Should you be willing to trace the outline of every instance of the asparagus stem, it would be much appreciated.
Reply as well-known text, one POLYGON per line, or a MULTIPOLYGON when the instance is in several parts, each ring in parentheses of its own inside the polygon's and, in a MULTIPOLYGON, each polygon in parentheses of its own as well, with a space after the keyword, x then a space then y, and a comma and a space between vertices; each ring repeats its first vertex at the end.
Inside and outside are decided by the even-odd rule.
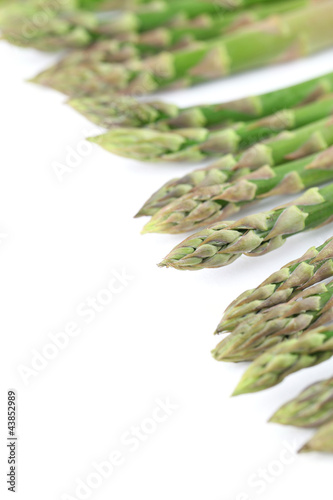
POLYGON ((265 117, 279 111, 305 105, 314 102, 333 91, 333 72, 318 78, 262 95, 247 97, 239 100, 209 105, 203 105, 181 108, 173 104, 157 102, 142 103, 130 97, 116 97, 112 95, 93 96, 70 100, 69 104, 83 114, 90 120, 98 125, 108 128, 123 126, 130 128, 148 126, 153 126, 165 131, 180 128, 211 127, 216 125, 231 124, 235 122, 246 122, 265 117))
POLYGON ((161 263, 160 266, 172 267, 182 270, 195 270, 220 267, 230 264, 243 254, 250 256, 260 256, 278 248, 291 236, 309 229, 315 228, 332 221, 333 205, 333 183, 321 189, 311 188, 298 198, 292 202, 269 211, 248 216, 235 222, 229 222, 219 223, 194 234, 175 247, 161 263))
POLYGON ((179 3, 174 1, 162 2, 147 2, 143 9, 133 13, 133 1, 126 0, 122 3, 115 1, 66 0, 66 6, 51 0, 31 0, 11 5, 7 1, 0 15, 0 22, 4 37, 14 44, 46 50, 89 46, 95 40, 117 36, 126 43, 118 43, 114 40, 109 49, 109 62, 120 62, 126 60, 125 53, 130 57, 157 54, 161 49, 186 47, 195 40, 207 40, 219 36, 228 31, 234 31, 268 16, 274 12, 283 13, 309 4, 313 0, 292 0, 288 2, 280 1, 274 5, 255 5, 251 10, 231 12, 227 11, 213 1, 195 2, 194 14, 202 8, 204 13, 192 18, 193 7, 188 0, 179 3), (83 10, 111 10, 116 8, 131 9, 126 13, 110 16, 98 17, 83 10), (143 29, 149 20, 158 27, 140 34, 140 25, 143 29), (181 16, 176 13, 177 6, 185 13, 181 16), (173 22, 168 26, 168 14, 173 22), (124 55, 121 59, 119 51, 124 55), (117 33, 117 26, 121 31, 117 33))
POLYGON ((278 384, 290 374, 298 371, 302 369, 314 366, 329 359, 333 353, 333 331, 331 327, 321 327, 302 334, 299 338, 287 340, 276 346, 270 349, 256 359, 252 363, 243 376, 233 395, 238 395, 246 393, 257 392, 269 388, 278 384))
MULTIPOLYGON (((107 150, 126 157, 147 161, 199 161, 208 157, 231 153, 236 154, 256 143, 274 137, 281 131, 298 129, 311 124, 312 128, 305 131, 310 130, 315 134, 317 125, 319 133, 326 122, 319 123, 320 120, 329 117, 333 111, 333 98, 331 94, 327 99, 320 100, 300 108, 282 110, 270 116, 253 122, 236 124, 231 127, 216 131, 202 128, 193 128, 179 129, 175 131, 153 131, 145 129, 120 129, 110 130, 98 137, 98 143, 107 150)), ((282 156, 274 157, 277 145, 267 146, 273 148, 272 154, 267 150, 268 161, 273 156, 274 163, 278 162, 282 156)), ((295 136, 296 141, 300 136, 301 130, 295 136)))
POLYGON ((284 164, 273 169, 265 166, 250 174, 242 177, 234 182, 219 184, 194 189, 158 211, 144 227, 143 233, 153 232, 175 234, 195 230, 199 227, 209 225, 225 219, 236 213, 249 204, 271 196, 297 193, 308 187, 319 185, 333 179, 333 148, 331 147, 322 153, 284 164))
POLYGON ((330 422, 320 428, 315 435, 311 438, 309 442, 301 448, 300 452, 311 452, 315 451, 318 452, 322 452, 333 453, 333 422, 330 422))
POLYGON ((36 77, 34 81, 54 88, 72 96, 108 93, 111 89, 126 94, 146 94, 162 88, 186 87, 200 82, 222 77, 241 71, 269 64, 286 61, 307 55, 331 46, 333 42, 333 32, 331 28, 333 19, 333 0, 327 0, 306 8, 268 18, 234 34, 208 41, 195 43, 193 47, 182 51, 161 53, 156 56, 124 65, 116 65, 103 63, 66 68, 62 71, 47 70, 36 77), (93 85, 91 79, 95 80, 93 85))
POLYGON ((232 333, 220 342, 213 352, 214 358, 219 361, 229 361, 236 362, 254 360, 269 349, 287 339, 299 337, 301 333, 311 328, 316 328, 332 320, 333 290, 333 283, 326 285, 322 283, 297 296, 297 301, 293 300, 285 304, 279 304, 265 311, 248 318, 237 326, 232 333))
POLYGON ((301 257, 289 263, 276 272, 271 275, 262 283, 256 288, 247 291, 243 293, 228 306, 221 321, 216 329, 216 333, 221 333, 226 330, 234 328, 255 314, 268 309, 279 304, 283 304, 292 299, 298 298, 299 295, 314 285, 320 284, 321 281, 333 276, 333 238, 329 238, 324 244, 316 248, 312 247, 301 257))
POLYGON ((95 39, 95 34, 98 24, 98 18, 92 13, 81 11, 75 8, 75 2, 71 1, 66 2, 66 9, 62 8, 54 2, 47 1, 35 2, 13 3, 5 7, 0 10, 0 26, 3 38, 13 44, 25 47, 33 47, 41 50, 52 51, 64 48, 75 48, 84 47, 91 44, 95 39))
MULTIPOLYGON (((181 129, 171 132, 161 132, 149 129, 130 129, 122 128, 111 130, 98 136, 87 138, 108 151, 121 156, 146 161, 155 161, 159 159, 163 161, 200 161, 210 156, 233 153, 238 154, 243 150, 248 136, 250 144, 261 136, 262 129, 257 133, 247 127, 242 140, 236 129, 228 129, 211 133, 206 129, 201 128, 181 129)), ((280 164, 286 161, 301 158, 312 153, 322 150, 333 143, 333 122, 331 117, 313 122, 292 132, 283 132, 268 139, 263 143, 257 144, 245 151, 239 159, 238 164, 235 168, 258 168, 258 166, 280 164)), ((283 125, 286 123, 287 114, 285 114, 283 125)), ((283 126, 278 119, 279 126, 283 126)))
MULTIPOLYGON (((117 63, 154 55, 163 50, 180 50, 192 45, 194 41, 209 40, 230 32, 241 30, 246 26, 253 24, 257 21, 265 18, 272 14, 287 12, 309 4, 309 0, 291 0, 287 2, 281 1, 276 4, 255 6, 250 10, 232 12, 220 15, 205 13, 193 19, 184 21, 183 25, 170 27, 166 25, 162 25, 151 30, 140 32, 133 31, 118 34, 118 39, 108 33, 110 24, 107 22, 97 28, 97 32, 103 37, 109 38, 105 43, 92 45, 89 59, 85 50, 75 55, 76 63, 93 62, 100 62, 117 63)), ((71 56, 62 60, 61 67, 66 61, 71 64, 71 56)))
POLYGON ((304 390, 295 398, 284 405, 271 417, 270 422, 305 428, 319 427, 333 420, 333 378, 320 381, 311 385, 304 390))

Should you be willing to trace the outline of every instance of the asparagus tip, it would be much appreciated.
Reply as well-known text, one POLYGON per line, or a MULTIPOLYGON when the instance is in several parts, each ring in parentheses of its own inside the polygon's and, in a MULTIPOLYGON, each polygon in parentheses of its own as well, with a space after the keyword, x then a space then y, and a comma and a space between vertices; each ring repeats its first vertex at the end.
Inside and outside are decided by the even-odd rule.
POLYGON ((312 451, 311 446, 310 447, 309 443, 306 443, 305 445, 301 447, 298 451, 298 453, 307 453, 312 451))

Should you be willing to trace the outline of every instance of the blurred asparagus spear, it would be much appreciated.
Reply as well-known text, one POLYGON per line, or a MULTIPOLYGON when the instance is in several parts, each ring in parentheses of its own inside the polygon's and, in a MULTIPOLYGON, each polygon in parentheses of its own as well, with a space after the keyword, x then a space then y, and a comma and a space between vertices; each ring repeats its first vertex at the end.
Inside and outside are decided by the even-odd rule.
POLYGON ((245 26, 250 25, 261 19, 268 17, 272 12, 279 13, 293 10, 307 4, 311 0, 289 0, 288 2, 282 1, 275 5, 260 5, 248 11, 239 11, 227 13, 222 16, 204 14, 192 20, 186 20, 181 27, 162 26, 142 33, 136 31, 121 33, 110 38, 107 21, 96 28, 96 38, 107 38, 105 40, 95 43, 88 49, 78 51, 63 58, 58 66, 60 68, 67 66, 85 63, 93 64, 98 62, 123 63, 132 59, 138 59, 156 54, 165 49, 170 50, 175 50, 192 45, 194 41, 208 40, 228 32, 240 30, 245 26))
POLYGON ((70 96, 89 95, 114 91, 125 94, 141 95, 150 93, 162 88, 186 87, 200 82, 222 77, 240 71, 268 64, 287 61, 313 53, 333 45, 333 32, 331 28, 333 19, 333 0, 326 0, 310 7, 299 9, 290 13, 273 16, 241 31, 231 35, 209 41, 195 43, 192 48, 175 52, 163 52, 153 57, 139 61, 133 61, 125 65, 104 63, 78 65, 74 68, 64 67, 62 71, 54 67, 36 76, 33 81, 55 88, 70 96))
POLYGON ((305 428, 319 427, 333 420, 333 378, 320 381, 311 385, 304 390, 295 398, 284 405, 271 417, 270 422, 286 425, 290 425, 305 428))
POLYGON ((333 453, 333 423, 332 421, 319 428, 315 435, 301 448, 300 452, 320 452, 333 453))

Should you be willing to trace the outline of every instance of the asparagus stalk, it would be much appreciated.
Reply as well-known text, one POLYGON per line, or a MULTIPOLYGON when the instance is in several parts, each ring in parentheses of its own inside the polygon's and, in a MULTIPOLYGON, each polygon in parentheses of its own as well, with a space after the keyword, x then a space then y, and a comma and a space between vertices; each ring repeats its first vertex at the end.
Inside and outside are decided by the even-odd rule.
POLYGON ((186 87, 200 82, 222 77, 237 72, 268 64, 287 61, 313 53, 333 45, 333 32, 331 28, 333 19, 333 0, 326 0, 313 6, 268 18, 240 32, 206 42, 198 42, 191 48, 175 52, 163 52, 156 56, 124 65, 116 65, 105 63, 78 66, 74 68, 66 68, 62 71, 47 70, 36 77, 35 82, 50 86, 71 96, 90 95, 97 92, 101 94, 113 91, 125 94, 146 94, 162 88, 186 87))
MULTIPOLYGON (((160 0, 157 2, 152 2, 134 11, 126 11, 105 23, 105 28, 103 32, 113 36, 128 32, 132 33, 135 32, 142 33, 162 26, 167 28, 169 24, 172 30, 179 25, 183 26, 185 20, 187 21, 203 15, 219 17, 222 29, 231 25, 236 21, 239 9, 241 8, 251 7, 254 12, 252 20, 257 20, 272 14, 278 14, 290 10, 290 7, 282 6, 282 3, 270 0, 253 1, 247 0, 233 4, 229 2, 217 2, 210 0, 197 0, 194 2, 190 0, 179 0, 175 2, 167 0, 160 0), (256 7, 252 7, 256 4, 260 5, 256 7)), ((178 41, 178 34, 168 30, 164 32, 164 37, 171 39, 175 36, 175 41, 178 41)), ((304 0, 295 5, 299 7, 313 3, 312 0, 304 0)), ((212 38, 221 34, 220 30, 217 30, 207 37, 212 38)))
MULTIPOLYGON (((240 140, 236 130, 230 129, 215 132, 209 135, 206 129, 180 129, 176 132, 161 132, 149 129, 127 129, 119 128, 88 139, 110 152, 122 156, 138 160, 149 161, 152 157, 155 161, 158 157, 163 161, 199 161, 212 154, 218 155, 233 153, 240 153, 238 146, 240 140), (197 145, 190 146, 199 142, 203 143, 199 149, 197 145), (178 152, 181 148, 184 151, 178 152)), ((291 160, 297 159, 321 150, 332 144, 333 134, 333 125, 332 116, 328 119, 319 120, 292 132, 283 132, 269 139, 263 143, 256 144, 242 154, 234 168, 257 168, 263 165, 276 165, 291 160)))
MULTIPOLYGON (((97 41, 84 50, 78 50, 65 56, 56 66, 58 71, 68 67, 85 64, 108 63, 124 63, 128 61, 154 55, 164 49, 173 50, 180 49, 192 44, 196 40, 206 40, 222 35, 225 31, 241 29, 246 25, 266 17, 277 8, 281 12, 292 10, 307 3, 307 0, 289 0, 289 2, 281 2, 276 6, 262 6, 252 11, 228 13, 222 17, 218 16, 216 21, 214 16, 203 15, 187 22, 182 27, 162 27, 142 33, 118 34, 119 39, 112 37, 107 33, 108 27, 107 22, 97 27, 95 37, 97 41), (103 39, 107 35, 107 40, 103 39)), ((100 101, 98 97, 99 106, 100 101)))
MULTIPOLYGON (((122 156, 147 161, 199 161, 208 157, 231 153, 236 154, 255 143, 271 138, 281 131, 298 129, 330 116, 333 111, 333 96, 329 95, 326 99, 320 100, 300 108, 282 110, 272 115, 253 122, 236 124, 232 127, 216 131, 202 128, 190 128, 164 132, 141 129, 129 129, 125 128, 111 130, 99 137, 98 143, 107 150, 122 156)), ((273 157, 274 164, 282 157, 274 157, 277 146, 273 144, 266 147, 272 148, 272 156, 270 150, 266 151, 268 155, 273 157)), ((325 122, 312 126, 311 131, 315 133, 315 126, 320 131, 325 122)), ((299 136, 303 131, 298 131, 296 137, 296 141, 299 136)))
POLYGON ((2 37, 11 43, 17 45, 24 47, 32 47, 37 49, 49 51, 58 50, 64 48, 75 48, 84 47, 92 43, 95 38, 94 34, 98 25, 98 18, 92 13, 81 11, 74 8, 76 3, 70 2, 66 3, 66 9, 62 9, 61 6, 46 1, 44 2, 26 2, 22 4, 14 3, 0 10, 0 28, 2 33, 2 37))
POLYGON ((150 197, 144 204, 136 216, 153 215, 168 204, 178 199, 183 195, 191 193, 195 188, 211 186, 228 182, 233 182, 244 176, 248 175, 251 171, 266 165, 280 164, 289 159, 306 154, 314 153, 331 144, 329 135, 331 130, 330 122, 327 122, 327 127, 321 122, 298 130, 296 134, 281 135, 279 141, 263 145, 264 144, 257 145, 245 152, 242 157, 231 157, 229 154, 225 162, 223 156, 220 160, 206 168, 196 170, 189 174, 178 179, 174 179, 165 184, 150 197), (327 138, 317 133, 321 130, 326 130, 325 134, 327 138))
POLYGON ((289 303, 276 305, 266 311, 254 315, 238 325, 232 333, 220 342, 213 351, 213 355, 216 360, 237 362, 253 360, 274 346, 287 339, 299 337, 301 333, 311 328, 316 328, 333 320, 333 282, 327 285, 321 283, 298 295, 297 301, 293 300, 289 303))
POLYGON ((333 207, 333 183, 321 189, 311 188, 298 198, 292 202, 274 209, 245 217, 235 222, 229 222, 219 223, 194 234, 175 247, 160 264, 160 267, 172 267, 182 270, 195 270, 220 267, 230 264, 243 254, 250 256, 260 256, 278 248, 291 236, 307 230, 319 227, 332 221, 333 207))
POLYGON ((333 420, 333 377, 313 384, 308 387, 295 398, 284 405, 271 417, 270 422, 305 428, 319 427, 333 420))
POLYGON ((197 188, 158 211, 144 227, 143 233, 153 232, 175 234, 195 230, 199 227, 209 225, 225 219, 238 212, 245 206, 256 201, 272 196, 298 193, 306 188, 318 185, 333 179, 333 148, 331 147, 322 153, 282 165, 273 169, 271 167, 265 166, 233 183, 218 184, 206 187, 197 188))
MULTIPOLYGON (((192 20, 186 20, 182 26, 161 26, 152 30, 141 32, 132 32, 118 35, 119 39, 108 40, 107 47, 107 57, 104 57, 104 48, 106 44, 97 44, 91 48, 93 58, 87 59, 85 50, 76 55, 76 63, 85 61, 124 62, 132 59, 145 57, 156 54, 162 50, 177 50, 191 45, 194 41, 207 40, 215 38, 229 32, 240 30, 245 26, 253 24, 257 21, 265 18, 272 14, 287 12, 309 4, 312 0, 289 0, 288 2, 282 1, 272 5, 260 5, 250 10, 232 12, 222 15, 203 14, 192 20)), ((101 35, 108 35, 108 23, 104 23, 98 30, 101 35)), ((61 66, 65 65, 63 58, 61 66)), ((71 57, 67 62, 71 63, 71 57)))
POLYGON ((301 448, 300 452, 322 452, 333 453, 333 422, 330 422, 323 426, 322 426, 310 440, 310 441, 301 448))
POLYGON ((177 2, 171 2, 164 0, 159 0, 158 2, 145 6, 134 11, 126 11, 106 21, 101 27, 101 32, 110 36, 117 36, 123 33, 141 33, 162 26, 171 26, 179 21, 183 24, 184 20, 189 20, 204 14, 213 15, 222 15, 226 12, 225 8, 221 7, 213 2, 199 0, 194 2, 189 0, 180 0, 177 2))
MULTIPOLYGON (((141 6, 139 7, 154 3, 154 0, 80 0, 80 7, 87 9, 93 9, 97 8, 105 10, 124 9, 124 6, 134 8, 132 7, 141 6)), ((259 0, 252 1, 234 0, 217 0, 215 4, 223 6, 228 9, 234 9, 242 7, 251 5, 254 3, 258 3, 259 0)), ((169 0, 169 2, 177 1, 179 0, 169 0)), ((206 0, 209 1, 214 1, 212 0, 206 0)), ((273 0, 267 0, 270 1, 275 1, 273 0)), ((266 1, 262 0, 264 2, 266 1)))
MULTIPOLYGON (((41 50, 56 50, 62 48, 82 47, 89 46, 93 41, 107 37, 113 36, 113 27, 119 22, 119 16, 109 19, 99 18, 82 10, 129 8, 131 3, 127 1, 117 7, 117 2, 87 1, 81 1, 69 0, 63 8, 49 0, 39 1, 35 0, 4 8, 0 20, 4 36, 12 43, 23 46, 37 48, 41 50), (54 19, 56 13, 58 20, 54 19), (72 30, 76 32, 69 35, 72 30)), ((220 16, 220 7, 212 2, 200 2, 208 12, 193 18, 180 18, 176 16, 178 26, 169 27, 165 25, 143 33, 135 30, 121 32, 117 34, 125 43, 113 41, 109 48, 109 55, 108 62, 121 62, 131 58, 155 54, 163 49, 184 47, 190 44, 195 40, 206 40, 219 36, 228 31, 236 30, 268 16, 275 11, 283 13, 309 4, 313 0, 292 0, 288 2, 280 1, 274 5, 259 5, 248 11, 227 12, 220 16), (123 54, 123 58, 119 58, 119 51, 123 54)), ((170 11, 168 4, 151 2, 148 8, 148 17, 156 19, 157 24, 161 14, 161 9, 170 11)), ((123 13, 120 18, 128 22, 134 14, 128 13, 123 13)), ((147 6, 141 16, 147 21, 147 6)), ((170 10, 174 13, 178 3, 174 2, 170 10)), ((183 7, 188 11, 188 0, 183 7)), ((99 56, 94 60, 102 60, 99 56)))
POLYGON ((330 358, 333 354, 333 331, 331 327, 321 327, 302 334, 299 338, 287 340, 278 345, 273 347, 257 358, 246 371, 234 392, 234 396, 246 393, 257 392, 274 386, 280 383, 290 374, 305 368, 314 366, 330 358))
MULTIPOLYGON (((7 6, 0 11, 0 25, 3 37, 13 44, 25 47, 32 47, 40 50, 51 51, 66 48, 77 48, 89 46, 96 40, 117 35, 117 26, 121 33, 126 27, 135 35, 135 26, 137 22, 137 32, 141 29, 148 29, 150 25, 154 27, 177 18, 177 3, 175 2, 170 5, 162 0, 147 7, 140 13, 125 12, 120 15, 98 17, 92 12, 80 10, 81 7, 87 9, 87 2, 83 3, 72 0, 68 0, 65 6, 49 0, 33 0, 7 6)), ((183 0, 178 7, 185 10, 184 18, 181 24, 186 28, 186 19, 190 19, 201 13, 216 14, 219 9, 213 2, 189 2, 189 0, 183 0)), ((109 56, 109 60, 120 61, 124 60, 116 57, 117 44, 115 42, 108 51, 114 53, 114 57, 109 56)), ((126 46, 118 47, 123 53, 130 52, 139 55, 139 51, 135 52, 133 47, 126 46)), ((84 55, 82 57, 84 63, 84 55)))
POLYGON ((115 96, 110 94, 101 96, 85 97, 70 100, 69 104, 97 125, 109 128, 122 126, 130 128, 148 126, 153 126, 165 131, 180 128, 210 127, 223 124, 229 125, 235 122, 247 122, 267 116, 282 110, 304 105, 315 101, 333 91, 333 73, 328 73, 327 75, 286 88, 261 95, 248 97, 234 101, 209 105, 203 105, 181 108, 173 104, 155 101, 147 103, 142 103, 128 96, 115 98, 115 96))
POLYGON ((310 287, 318 284, 322 281, 333 276, 333 238, 329 238, 324 244, 316 248, 312 247, 301 257, 289 263, 278 271, 269 276, 263 283, 256 288, 247 291, 243 293, 228 306, 216 330, 216 334, 236 327, 241 323, 251 317, 255 314, 268 309, 279 304, 283 304, 291 299, 298 298, 299 294, 310 287))

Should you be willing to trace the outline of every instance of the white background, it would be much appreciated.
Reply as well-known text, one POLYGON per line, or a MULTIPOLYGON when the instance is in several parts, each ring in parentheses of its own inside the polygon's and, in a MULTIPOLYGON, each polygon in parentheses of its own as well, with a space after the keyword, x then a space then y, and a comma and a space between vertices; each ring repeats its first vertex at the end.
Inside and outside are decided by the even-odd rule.
MULTIPOLYGON (((313 433, 265 423, 273 412, 312 381, 333 375, 333 360, 294 375, 276 388, 260 394, 229 398, 245 367, 218 363, 211 358, 210 351, 218 341, 212 334, 227 304, 241 292, 258 284, 273 271, 331 235, 331 227, 295 237, 274 253, 258 259, 242 258, 229 267, 190 273, 156 268, 157 264, 182 237, 161 235, 139 235, 144 219, 133 219, 134 214, 151 193, 171 178, 192 170, 193 166, 145 164, 116 157, 95 146, 72 173, 59 182, 52 167, 55 161, 64 163, 69 146, 75 149, 83 138, 94 132, 90 123, 64 104, 65 96, 23 81, 55 60, 53 56, 11 47, 3 41, 0 45, 1 69, 1 135, 0 228, 1 237, 0 256, 0 329, 2 338, 1 359, 1 487, 5 492, 6 456, 6 390, 14 387, 18 393, 18 499, 49 500, 74 497, 78 479, 85 480, 94 470, 92 463, 104 461, 115 450, 122 452, 123 462, 88 498, 127 500, 141 499, 244 500, 260 498, 275 500, 296 496, 303 499, 330 499, 333 457, 317 455, 288 455, 285 447, 302 445, 313 433), (40 353, 49 341, 49 333, 62 331, 71 320, 79 324, 81 333, 25 385, 18 371, 20 365, 31 366, 34 348, 40 353), (105 288, 114 270, 124 270, 134 278, 89 325, 77 313, 78 305, 105 288), (156 407, 156 398, 167 399, 179 407, 134 452, 121 441, 123 434, 150 416, 156 407), (260 489, 248 483, 257 480, 260 469, 271 471, 260 489), (288 458, 288 465, 280 465, 281 453, 288 458)), ((183 105, 226 100, 270 90, 333 70, 333 50, 302 61, 246 74, 192 89, 162 95, 168 101, 183 105)), ((282 200, 276 199, 259 207, 264 208, 278 204, 282 200)))

